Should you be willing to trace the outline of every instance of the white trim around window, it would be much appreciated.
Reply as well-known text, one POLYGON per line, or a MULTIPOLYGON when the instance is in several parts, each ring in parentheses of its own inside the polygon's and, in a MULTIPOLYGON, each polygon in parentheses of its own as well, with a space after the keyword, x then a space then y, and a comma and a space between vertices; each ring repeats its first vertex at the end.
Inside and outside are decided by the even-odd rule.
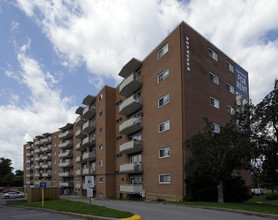
POLYGON ((169 103, 169 93, 165 95, 158 100, 158 108, 159 108, 169 103))
POLYGON ((211 126, 212 132, 216 133, 220 133, 220 125, 216 123, 212 123, 211 126))
POLYGON ((157 79, 157 83, 159 84, 167 78, 168 78, 169 74, 169 68, 167 68, 161 72, 158 76, 157 79))
POLYGON ((210 57, 217 61, 218 61, 218 55, 215 51, 210 48, 208 48, 208 53, 210 57))
POLYGON ((229 92, 233 94, 235 93, 234 85, 233 87, 231 84, 227 83, 226 87, 229 92))
POLYGON ((170 184, 171 182, 171 175, 169 174, 159 174, 159 184, 170 184))
POLYGON ((166 43, 157 53, 157 60, 159 60, 162 56, 168 52, 168 43, 166 43))
POLYGON ((170 129, 170 120, 166 120, 168 121, 165 121, 159 124, 158 127, 158 133, 161 133, 170 129))
POLYGON ((158 157, 161 159, 162 158, 166 158, 170 157, 170 147, 167 147, 159 149, 158 153, 158 157))
POLYGON ((210 97, 210 105, 218 109, 220 108, 220 105, 219 100, 216 99, 212 97, 210 97))
POLYGON ((219 77, 213 73, 211 72, 209 72, 209 79, 214 83, 218 85, 219 85, 219 77))

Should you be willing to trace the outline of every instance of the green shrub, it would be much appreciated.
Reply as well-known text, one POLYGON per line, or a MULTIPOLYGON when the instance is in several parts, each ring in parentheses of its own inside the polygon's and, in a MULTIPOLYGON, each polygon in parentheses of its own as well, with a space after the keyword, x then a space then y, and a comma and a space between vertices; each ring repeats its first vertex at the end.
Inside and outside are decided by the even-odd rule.
POLYGON ((278 193, 274 193, 270 194, 266 196, 266 200, 278 200, 278 193))

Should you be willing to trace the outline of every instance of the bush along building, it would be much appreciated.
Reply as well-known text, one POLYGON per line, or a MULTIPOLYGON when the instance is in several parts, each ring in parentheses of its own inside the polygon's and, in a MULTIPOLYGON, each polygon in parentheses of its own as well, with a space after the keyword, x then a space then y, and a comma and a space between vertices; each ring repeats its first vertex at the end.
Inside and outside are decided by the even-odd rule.
MULTIPOLYGON (((172 32, 143 60, 133 58, 123 66, 119 73, 123 80, 116 88, 105 86, 96 96, 88 95, 76 111, 77 117, 73 124, 69 123, 54 133, 46 133, 35 137, 32 142, 27 142, 24 146, 24 185, 37 185, 44 178, 49 186, 57 186, 71 193, 75 192, 79 195, 86 195, 85 176, 95 176, 94 196, 98 198, 122 198, 154 200, 154 199, 181 200, 185 194, 185 163, 187 155, 182 144, 194 134, 203 130, 205 124, 204 117, 213 122, 212 130, 219 133, 220 125, 228 121, 233 113, 235 103, 244 104, 248 101, 248 73, 224 53, 184 22, 182 23, 172 32)), ((250 174, 246 172, 243 176, 247 184, 250 184, 250 174)))

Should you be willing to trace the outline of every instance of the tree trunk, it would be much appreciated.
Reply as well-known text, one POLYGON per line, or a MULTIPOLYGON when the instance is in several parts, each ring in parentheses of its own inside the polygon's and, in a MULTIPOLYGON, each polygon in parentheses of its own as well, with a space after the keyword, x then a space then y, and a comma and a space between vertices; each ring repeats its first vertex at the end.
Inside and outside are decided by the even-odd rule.
POLYGON ((218 186, 217 185, 218 197, 218 203, 224 203, 223 188, 223 182, 220 182, 218 186))

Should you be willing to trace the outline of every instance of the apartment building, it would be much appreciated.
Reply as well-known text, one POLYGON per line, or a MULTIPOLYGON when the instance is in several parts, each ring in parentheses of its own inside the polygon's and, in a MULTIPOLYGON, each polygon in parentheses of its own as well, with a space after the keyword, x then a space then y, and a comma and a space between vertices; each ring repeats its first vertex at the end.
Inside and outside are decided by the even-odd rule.
MULTIPOLYGON (((77 118, 73 124, 68 124, 52 134, 47 133, 40 136, 36 136, 33 141, 27 142, 24 146, 25 185, 37 184, 43 177, 53 186, 58 186, 81 195, 86 195, 85 176, 95 176, 94 196, 98 198, 162 199, 171 200, 180 200, 185 194, 185 172, 184 167, 187 156, 183 143, 195 133, 203 130, 205 125, 204 116, 213 122, 212 126, 213 132, 219 132, 220 126, 229 120, 234 111, 234 103, 243 104, 248 101, 248 73, 219 49, 183 21, 176 29, 172 32, 142 61, 133 58, 123 66, 119 73, 123 80, 120 85, 115 88, 105 86, 98 94, 85 97, 80 107, 76 110, 77 118)), ((250 173, 243 173, 246 183, 250 185, 250 173)))

